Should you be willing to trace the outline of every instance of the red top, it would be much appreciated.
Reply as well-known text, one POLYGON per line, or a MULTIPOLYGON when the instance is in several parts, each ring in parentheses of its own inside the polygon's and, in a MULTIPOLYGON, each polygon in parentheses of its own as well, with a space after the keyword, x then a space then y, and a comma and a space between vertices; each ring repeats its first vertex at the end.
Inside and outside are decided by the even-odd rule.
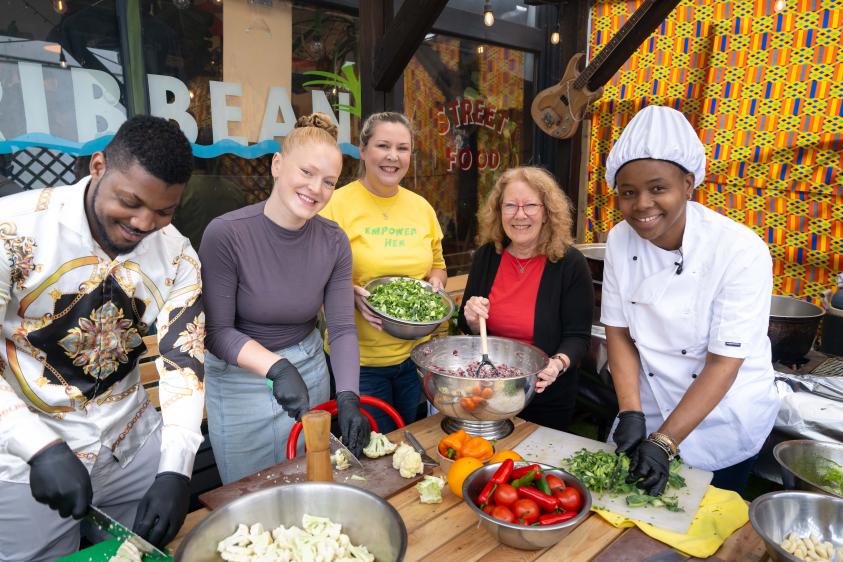
POLYGON ((490 335, 512 338, 528 344, 534 344, 534 332, 535 310, 539 285, 545 266, 546 256, 537 256, 527 259, 517 259, 505 249, 489 295, 490 305, 490 316, 487 322, 487 329, 490 335))

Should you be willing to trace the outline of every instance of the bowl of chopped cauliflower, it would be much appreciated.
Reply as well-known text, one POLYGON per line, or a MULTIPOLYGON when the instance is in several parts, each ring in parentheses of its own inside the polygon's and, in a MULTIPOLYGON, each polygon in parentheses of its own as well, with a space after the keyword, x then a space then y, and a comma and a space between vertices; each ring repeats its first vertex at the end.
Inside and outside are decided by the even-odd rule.
POLYGON ((188 534, 180 545, 174 557, 175 562, 208 562, 215 561, 259 562, 305 560, 372 562, 397 562, 403 560, 408 541, 406 528, 398 512, 386 501, 373 493, 352 486, 330 482, 303 482, 275 487, 246 495, 214 511, 188 534))
POLYGON ((455 309, 455 302, 443 291, 434 291, 430 283, 412 278, 393 276, 386 276, 370 280, 364 287, 370 294, 366 301, 369 308, 382 322, 384 331, 396 338, 408 340, 420 339, 432 333, 440 325, 451 318, 455 309))

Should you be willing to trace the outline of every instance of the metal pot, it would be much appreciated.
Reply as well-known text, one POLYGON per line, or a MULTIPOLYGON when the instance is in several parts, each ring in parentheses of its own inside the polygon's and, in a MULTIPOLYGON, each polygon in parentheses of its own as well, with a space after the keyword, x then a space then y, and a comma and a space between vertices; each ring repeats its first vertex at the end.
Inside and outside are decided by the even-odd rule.
POLYGON ((788 296, 772 295, 768 335, 771 341, 773 361, 784 362, 794 362, 802 359, 811 350, 821 319, 825 314, 825 310, 816 305, 788 296))
POLYGON ((601 303, 603 274, 604 266, 606 243, 589 243, 587 244, 575 244, 574 247, 578 249, 585 257, 590 271, 595 293, 595 307, 599 310, 601 303))

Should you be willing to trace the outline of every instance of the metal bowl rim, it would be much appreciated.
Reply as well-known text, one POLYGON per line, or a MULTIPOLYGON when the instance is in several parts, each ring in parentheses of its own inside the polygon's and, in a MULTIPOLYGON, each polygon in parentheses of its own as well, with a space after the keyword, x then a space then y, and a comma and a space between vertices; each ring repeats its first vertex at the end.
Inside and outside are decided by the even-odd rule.
POLYGON ((815 487, 823 490, 834 497, 843 499, 843 496, 833 491, 828 489, 828 486, 820 484, 796 471, 791 468, 791 466, 782 459, 780 451, 785 448, 793 446, 803 446, 816 444, 825 445, 843 451, 843 444, 834 442, 820 441, 809 439, 796 439, 781 442, 774 446, 773 451, 774 458, 779 465, 786 469, 796 477, 815 487))
POLYGON ((814 319, 821 318, 826 314, 826 310, 820 306, 798 298, 786 295, 771 295, 772 299, 778 298, 785 300, 792 300, 814 308, 818 311, 811 314, 787 315, 770 313, 770 319, 779 319, 783 320, 794 319, 814 319))
MULTIPOLYGON (((446 321, 451 318, 456 307, 455 302, 445 291, 440 289, 434 293, 438 295, 445 300, 449 307, 447 314, 438 320, 421 322, 405 320, 394 317, 381 311, 370 304, 367 296, 365 302, 369 309, 378 316, 393 322, 413 327, 428 327, 432 325, 438 325, 446 321)), ((364 287, 366 291, 370 292, 370 286, 376 282, 386 282, 398 279, 411 280, 420 284, 432 292, 432 286, 429 282, 422 280, 404 276, 389 275, 375 278, 368 281, 364 287)))
POLYGON ((503 462, 487 464, 471 473, 464 480, 462 489, 463 493, 463 501, 482 519, 493 523, 501 527, 517 530, 540 531, 547 531, 560 530, 575 526, 585 519, 591 511, 592 503, 591 493, 581 481, 572 474, 561 468, 546 464, 527 461, 515 461, 515 466, 528 466, 536 463, 544 470, 548 470, 560 472, 574 480, 585 492, 583 505, 579 513, 574 517, 561 523, 536 527, 508 523, 494 518, 484 512, 466 497, 467 488, 472 478, 479 471, 491 467, 499 467, 503 462))
MULTIPOLYGON (((466 377, 443 373, 439 371, 427 367, 423 367, 413 358, 419 351, 423 347, 443 338, 456 339, 463 341, 474 341, 479 340, 480 336, 469 335, 449 336, 441 336, 433 338, 416 346, 411 353, 411 357, 416 365, 418 370, 424 370, 433 372, 438 376, 446 377, 461 380, 474 380, 479 381, 483 380, 498 381, 516 380, 533 376, 537 376, 540 372, 546 368, 549 361, 549 356, 542 350, 534 345, 525 343, 514 339, 496 336, 488 336, 487 340, 514 342, 531 349, 539 354, 539 358, 544 358, 544 365, 540 369, 533 373, 526 373, 520 376, 504 377, 466 377)), ((420 372, 418 376, 423 376, 420 372)))
POLYGON ((408 543, 408 533, 403 519, 395 507, 383 498, 368 490, 349 485, 336 482, 299 482, 277 486, 246 494, 239 498, 230 502, 219 508, 210 512, 205 518, 185 535, 173 556, 174 561, 184 554, 184 549, 194 534, 199 534, 205 527, 210 526, 213 515, 221 513, 227 507, 238 502, 244 502, 248 499, 253 500, 261 495, 270 495, 279 488, 298 487, 308 487, 338 486, 351 489, 375 499, 380 504, 387 508, 386 512, 395 517, 399 524, 400 543, 397 554, 397 559, 402 560, 406 554, 408 543))
POLYGON ((765 543, 768 549, 771 545, 777 555, 787 560, 793 560, 798 562, 799 559, 794 557, 788 553, 763 530, 756 521, 757 519, 756 513, 764 503, 775 500, 779 497, 800 496, 811 497, 818 501, 829 501, 833 503, 840 503, 843 508, 843 498, 840 498, 816 492, 789 490, 778 490, 780 491, 769 492, 758 497, 751 503, 749 510, 749 518, 753 528, 765 543))

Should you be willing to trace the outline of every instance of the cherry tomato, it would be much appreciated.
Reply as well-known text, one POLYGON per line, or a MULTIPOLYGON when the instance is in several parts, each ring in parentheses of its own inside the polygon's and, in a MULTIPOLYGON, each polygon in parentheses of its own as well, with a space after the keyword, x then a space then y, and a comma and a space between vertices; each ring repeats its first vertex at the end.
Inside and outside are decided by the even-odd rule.
POLYGON ((565 490, 566 486, 563 480, 553 475, 546 475, 546 480, 552 493, 555 495, 555 492, 565 490))
POLYGON ((513 514, 511 510, 505 506, 495 506, 491 514, 492 517, 501 520, 505 522, 512 523, 515 521, 513 514))
POLYGON ((530 499, 519 499, 512 505, 512 512, 516 520, 523 520, 525 523, 530 524, 538 520, 539 516, 541 515, 541 511, 537 503, 530 499))
POLYGON ((491 515, 493 511, 496 506, 491 503, 486 505, 486 506, 482 508, 483 512, 487 513, 487 514, 491 515))
POLYGON ((565 489, 554 494, 558 497, 561 508, 566 511, 579 512, 582 506, 582 498, 580 492, 576 489, 572 487, 566 487, 565 489))
POLYGON ((493 499, 495 503, 509 507, 518 500, 518 490, 509 484, 501 484, 496 489, 493 495, 493 499))

